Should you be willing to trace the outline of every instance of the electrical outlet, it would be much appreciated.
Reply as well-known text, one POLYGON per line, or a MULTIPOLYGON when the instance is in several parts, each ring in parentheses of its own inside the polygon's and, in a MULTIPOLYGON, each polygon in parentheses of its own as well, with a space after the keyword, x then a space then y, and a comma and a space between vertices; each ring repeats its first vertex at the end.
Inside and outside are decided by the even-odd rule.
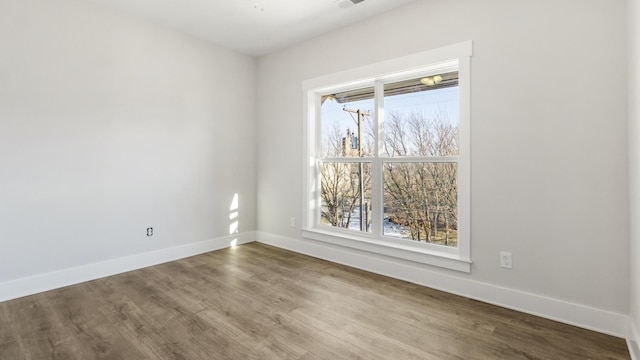
POLYGON ((149 236, 153 236, 153 227, 148 227, 146 230, 146 235, 149 236))
POLYGON ((503 268, 508 269, 512 269, 512 254, 509 252, 501 251, 500 254, 500 267, 503 268))
POLYGON ((290 227, 292 227, 292 228, 296 226, 296 219, 295 217, 291 217, 290 220, 290 227))

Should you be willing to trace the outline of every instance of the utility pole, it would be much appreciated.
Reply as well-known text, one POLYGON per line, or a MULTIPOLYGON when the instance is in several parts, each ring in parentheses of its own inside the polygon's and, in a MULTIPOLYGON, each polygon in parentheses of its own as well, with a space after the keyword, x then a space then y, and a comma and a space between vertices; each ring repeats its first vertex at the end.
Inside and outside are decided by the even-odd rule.
MULTIPOLYGON (((363 188, 363 163, 359 162, 358 172, 359 182, 359 213, 360 231, 366 231, 367 227, 366 220, 363 212, 364 199, 363 188)), ((362 127, 364 116, 368 116, 372 115, 368 112, 364 112, 358 108, 358 110, 350 109, 345 106, 342 110, 351 113, 357 113, 358 143, 358 157, 363 157, 362 134, 362 127)))

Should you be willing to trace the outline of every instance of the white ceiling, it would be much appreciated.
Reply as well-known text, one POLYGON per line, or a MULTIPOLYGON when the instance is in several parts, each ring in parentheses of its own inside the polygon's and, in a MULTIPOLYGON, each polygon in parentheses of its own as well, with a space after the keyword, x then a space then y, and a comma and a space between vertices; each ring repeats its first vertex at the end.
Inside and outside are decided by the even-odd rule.
POLYGON ((97 3, 128 13, 147 18, 230 49, 251 55, 263 55, 329 31, 406 4, 416 0, 366 0, 353 6, 350 0, 91 0, 97 3))

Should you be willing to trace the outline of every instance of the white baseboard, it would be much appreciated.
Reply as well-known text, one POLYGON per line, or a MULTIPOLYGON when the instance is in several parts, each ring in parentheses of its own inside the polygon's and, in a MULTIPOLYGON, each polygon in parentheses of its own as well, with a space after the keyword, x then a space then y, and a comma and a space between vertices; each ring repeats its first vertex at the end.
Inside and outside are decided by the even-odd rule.
POLYGON ((640 360, 640 337, 636 328, 626 315, 506 288, 446 274, 381 256, 346 248, 313 241, 288 238, 262 232, 249 232, 231 236, 227 236, 153 251, 33 276, 0 283, 0 302, 138 269, 229 247, 234 239, 237 245, 256 241, 330 261, 403 280, 466 297, 573 325, 626 339, 633 360, 640 360))
POLYGON ((18 279, 0 283, 0 302, 80 283, 121 273, 159 264, 208 252, 232 246, 234 240, 237 245, 255 241, 255 231, 181 245, 104 261, 18 279))
POLYGON ((640 334, 638 331, 638 329, 632 321, 630 321, 630 332, 628 340, 627 338, 627 343, 632 360, 640 360, 640 334))
POLYGON ((436 289, 522 312, 626 339, 629 335, 629 316, 543 296, 450 275, 443 272, 433 271, 423 266, 413 264, 374 254, 306 239, 302 240, 278 236, 258 231, 256 241, 263 243, 349 266, 414 283, 436 289))

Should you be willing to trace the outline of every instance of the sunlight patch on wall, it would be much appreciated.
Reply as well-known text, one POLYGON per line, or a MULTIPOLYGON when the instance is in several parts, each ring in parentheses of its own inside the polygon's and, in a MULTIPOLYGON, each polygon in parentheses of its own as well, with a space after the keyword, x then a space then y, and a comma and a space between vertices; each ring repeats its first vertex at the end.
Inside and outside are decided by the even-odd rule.
MULTIPOLYGON (((238 193, 235 193, 231 202, 230 209, 229 219, 230 219, 229 231, 229 235, 238 234, 239 230, 239 198, 238 193)), ((237 244, 237 237, 230 242, 230 246, 234 248, 237 244)))

